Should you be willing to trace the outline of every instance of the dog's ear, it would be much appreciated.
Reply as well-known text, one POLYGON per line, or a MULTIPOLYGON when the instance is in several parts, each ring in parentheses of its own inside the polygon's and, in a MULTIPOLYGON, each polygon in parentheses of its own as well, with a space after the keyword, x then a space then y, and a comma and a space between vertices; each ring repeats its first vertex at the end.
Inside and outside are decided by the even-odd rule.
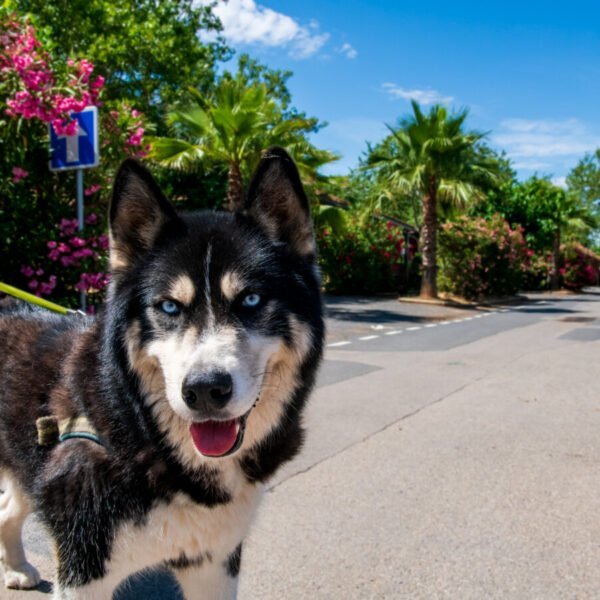
POLYGON ((125 269, 131 265, 152 246, 161 228, 168 222, 177 218, 175 210, 166 198, 147 169, 133 159, 127 159, 122 163, 116 176, 109 211, 110 243, 110 263, 113 270, 125 269))
POLYGON ((272 240, 286 244, 295 255, 311 260, 316 256, 316 246, 310 212, 310 206, 302 185, 298 171, 293 161, 286 151, 278 147, 272 147, 264 153, 252 179, 243 211, 250 216, 261 226, 272 240))

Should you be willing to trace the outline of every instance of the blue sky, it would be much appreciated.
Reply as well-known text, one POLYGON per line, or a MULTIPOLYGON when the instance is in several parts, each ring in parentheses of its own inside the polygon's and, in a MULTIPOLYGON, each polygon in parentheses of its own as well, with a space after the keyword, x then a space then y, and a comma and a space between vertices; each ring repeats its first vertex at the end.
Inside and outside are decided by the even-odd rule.
POLYGON ((318 145, 343 154, 343 159, 327 170, 331 173, 343 173, 355 166, 368 141, 376 142, 386 134, 385 122, 392 124, 409 110, 411 96, 426 104, 438 100, 453 108, 469 107, 468 127, 489 133, 489 143, 507 152, 522 179, 534 173, 551 175, 559 184, 584 153, 600 147, 600 0, 539 1, 535 0, 478 2, 462 1, 347 0, 338 3, 331 0, 230 0, 217 6, 229 45, 240 51, 247 51, 271 67, 295 71, 290 83, 295 106, 329 123, 314 139, 318 145))

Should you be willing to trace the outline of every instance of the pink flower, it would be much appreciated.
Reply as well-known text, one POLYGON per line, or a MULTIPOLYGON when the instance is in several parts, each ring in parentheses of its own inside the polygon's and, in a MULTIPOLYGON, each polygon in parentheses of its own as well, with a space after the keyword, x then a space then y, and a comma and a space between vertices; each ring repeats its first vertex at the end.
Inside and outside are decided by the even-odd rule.
POLYGON ((91 249, 87 248, 83 248, 79 250, 77 250, 72 254, 73 258, 80 260, 79 259, 87 258, 93 255, 93 251, 91 249))
POLYGON ((68 267, 76 264, 78 262, 70 256, 66 255, 63 255, 60 259, 60 263, 61 263, 63 267, 68 267))
POLYGON ((126 142, 126 145, 131 146, 137 146, 141 145, 142 140, 144 133, 144 127, 138 127, 134 134, 130 135, 126 142))
POLYGON ((75 289, 86 292, 90 292, 101 291, 107 284, 109 279, 107 274, 100 272, 98 273, 82 273, 78 282, 75 286, 75 289))
POLYGON ((28 278, 32 277, 34 275, 34 271, 32 267, 28 266, 22 266, 20 270, 23 275, 28 278))
POLYGON ((107 250, 109 246, 109 240, 107 235, 103 234, 101 234, 98 238, 98 243, 101 250, 107 250))
POLYGON ((51 294, 54 289, 56 285, 56 276, 50 276, 48 282, 42 282, 36 292, 37 295, 42 296, 46 296, 51 294))
POLYGON ((59 224, 59 228, 61 233, 61 236, 65 237, 70 236, 74 234, 78 227, 78 222, 75 218, 71 220, 62 218, 59 224))
POLYGON ((94 69, 94 65, 89 61, 85 59, 79 60, 78 71, 81 78, 82 82, 87 83, 91 74, 94 69))
POLYGON ((104 76, 99 76, 91 83, 90 88, 95 91, 100 89, 104 86, 105 80, 104 76))
POLYGON ((80 248, 86 245, 86 240, 83 239, 79 237, 75 236, 76 237, 72 237, 69 241, 69 244, 74 248, 80 248))
MULTIPOLYGON (((98 184, 94 184, 88 188, 86 188, 84 192, 85 196, 91 196, 102 188, 102 186, 98 184)), ((87 223, 87 218, 86 221, 87 223)))
POLYGON ((22 168, 17 166, 12 167, 12 175, 13 173, 12 182, 17 183, 26 178, 29 174, 29 172, 22 168))

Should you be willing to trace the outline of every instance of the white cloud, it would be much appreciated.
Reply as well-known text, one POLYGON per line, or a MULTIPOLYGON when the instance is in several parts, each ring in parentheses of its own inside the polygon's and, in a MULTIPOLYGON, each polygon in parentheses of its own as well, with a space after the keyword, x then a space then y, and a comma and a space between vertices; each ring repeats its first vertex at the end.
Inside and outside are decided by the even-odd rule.
POLYGON ((532 160, 520 160, 511 164, 515 169, 519 170, 542 171, 547 170, 552 168, 552 163, 548 162, 532 160))
POLYGON ((344 54, 347 58, 352 59, 356 58, 358 54, 357 50, 350 44, 349 43, 345 43, 337 50, 340 54, 344 54))
MULTIPOLYGON (((319 33, 319 23, 312 19, 306 28, 289 16, 258 4, 253 0, 221 0, 214 6, 213 11, 222 22, 224 37, 233 44, 259 45, 269 47, 287 47, 291 56, 298 58, 306 58, 316 53, 327 41, 330 37, 328 33, 319 33)), ((212 0, 197 0, 202 4, 210 4, 212 0)))
POLYGON ((411 90, 400 87, 393 83, 384 83, 382 86, 387 93, 393 97, 408 100, 415 100, 421 104, 426 105, 437 103, 441 103, 446 104, 452 102, 453 97, 447 96, 442 96, 437 90, 423 90, 415 89, 411 90))
POLYGON ((568 188, 567 187, 566 176, 558 176, 560 177, 556 177, 551 180, 553 184, 564 189, 568 188))
POLYGON ((499 130, 492 137, 493 141, 502 148, 506 150, 509 156, 514 159, 528 159, 523 162, 535 162, 552 157, 566 157, 576 155, 581 155, 600 146, 600 137, 589 132, 583 123, 574 118, 561 121, 543 120, 508 119, 501 122, 499 130))

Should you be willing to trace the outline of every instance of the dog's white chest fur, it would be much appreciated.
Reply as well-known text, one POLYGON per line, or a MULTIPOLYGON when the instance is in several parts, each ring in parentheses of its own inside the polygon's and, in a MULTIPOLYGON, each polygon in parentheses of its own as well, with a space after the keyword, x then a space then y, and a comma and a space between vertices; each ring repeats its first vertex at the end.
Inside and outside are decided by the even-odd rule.
POLYGON ((224 562, 234 551, 246 535, 264 490, 262 485, 244 484, 229 503, 212 507, 197 504, 184 495, 179 493, 170 503, 162 503, 150 511, 140 526, 128 521, 117 529, 107 565, 107 576, 118 578, 139 570, 184 557, 192 561, 224 562))

